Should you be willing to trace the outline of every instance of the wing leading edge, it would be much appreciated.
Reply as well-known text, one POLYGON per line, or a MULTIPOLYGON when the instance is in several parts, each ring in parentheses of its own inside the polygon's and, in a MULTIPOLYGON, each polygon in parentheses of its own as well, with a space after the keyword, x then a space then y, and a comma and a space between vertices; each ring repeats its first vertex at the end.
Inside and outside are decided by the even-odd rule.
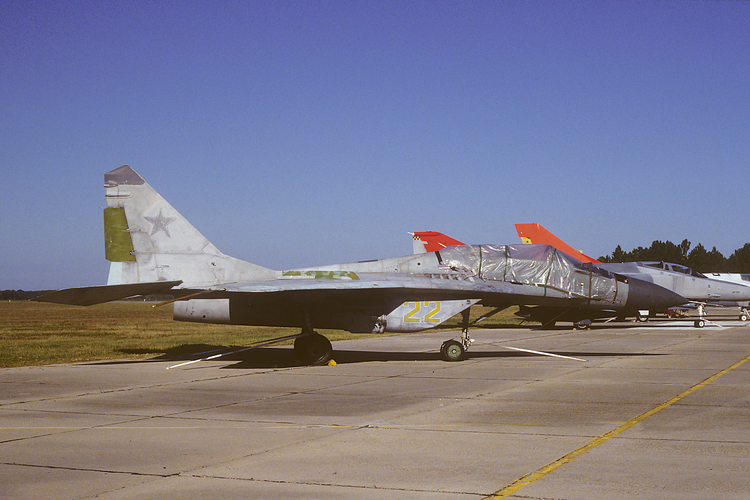
POLYGON ((94 305, 141 295, 172 294, 172 289, 180 285, 183 281, 161 281, 159 282, 152 282, 108 285, 72 288, 55 291, 33 300, 40 302, 44 302, 83 306, 94 305))

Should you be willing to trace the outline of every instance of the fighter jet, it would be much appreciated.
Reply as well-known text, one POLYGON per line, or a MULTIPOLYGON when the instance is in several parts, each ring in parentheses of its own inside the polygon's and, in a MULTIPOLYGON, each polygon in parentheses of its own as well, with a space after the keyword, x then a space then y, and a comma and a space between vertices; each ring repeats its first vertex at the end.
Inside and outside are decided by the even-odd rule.
POLYGON ((277 271, 224 255, 131 168, 125 165, 105 174, 106 207, 104 211, 105 256, 111 262, 108 285, 59 290, 37 300, 76 305, 91 305, 143 294, 172 294, 175 320, 209 323, 297 327, 301 329, 294 342, 294 350, 305 364, 322 364, 331 357, 332 345, 315 328, 340 329, 355 333, 413 332, 433 328, 461 312, 463 321, 461 340, 451 339, 441 345, 442 358, 451 361, 462 359, 472 340, 468 336, 470 306, 480 303, 500 310, 511 305, 542 305, 566 308, 583 316, 604 311, 624 314, 654 304, 664 308, 685 302, 684 297, 643 281, 627 279, 592 265, 585 265, 548 245, 476 245, 456 246, 429 253, 381 260, 277 271))
MULTIPOLYGON (((650 262, 602 263, 574 249, 538 223, 523 223, 514 225, 524 244, 548 244, 584 262, 588 262, 611 273, 641 280, 664 287, 687 298, 686 305, 699 308, 699 318, 694 321, 695 327, 703 327, 705 323, 703 305, 728 306, 741 307, 739 319, 745 322, 748 318, 748 302, 750 298, 750 286, 712 279, 686 266, 665 262, 650 262)), ((563 321, 565 316, 558 316, 558 310, 554 308, 536 308, 522 307, 519 312, 524 317, 544 323, 557 320, 563 321)), ((457 240, 433 231, 413 233, 413 238, 419 238, 426 247, 435 248, 447 243, 456 244, 457 240)), ((648 307, 635 313, 637 319, 644 321, 651 315, 664 310, 654 307, 648 307)))

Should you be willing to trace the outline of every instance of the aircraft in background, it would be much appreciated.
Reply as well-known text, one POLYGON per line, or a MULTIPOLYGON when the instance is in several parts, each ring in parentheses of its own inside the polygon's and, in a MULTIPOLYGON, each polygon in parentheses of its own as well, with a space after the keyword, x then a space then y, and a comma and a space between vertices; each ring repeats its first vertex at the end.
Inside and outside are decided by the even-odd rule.
MULTIPOLYGON (((705 313, 703 305, 711 305, 725 307, 740 307, 739 317, 740 321, 747 321, 750 317, 748 310, 750 304, 750 275, 745 275, 726 273, 713 273, 709 275, 698 272, 687 266, 661 261, 646 261, 622 263, 603 263, 592 259, 597 265, 615 273, 619 273, 661 285, 682 295, 694 302, 699 312, 699 319, 695 321, 696 326, 702 326, 705 313)), ((572 248, 539 224, 515 224, 517 232, 522 241, 543 244, 550 244, 564 251, 556 242, 560 242, 566 248, 572 248)), ((574 250, 578 255, 586 256, 574 250)))
MULTIPOLYGON (((698 307, 699 317, 693 322, 696 327, 704 327, 705 305, 740 307, 739 320, 746 321, 750 315, 748 309, 750 298, 750 287, 737 283, 710 279, 706 276, 686 266, 663 262, 602 263, 574 249, 539 224, 515 224, 518 235, 525 244, 548 244, 580 260, 582 258, 591 263, 614 274, 637 279, 661 286, 687 298, 686 304, 695 303, 690 307, 698 307)), ((563 321, 567 318, 556 308, 521 306, 518 315, 543 324, 554 324, 554 321, 563 321)), ((430 231, 412 233, 432 246, 436 246, 457 241, 438 232, 430 231)), ((637 320, 644 321, 651 315, 665 310, 655 307, 648 307, 635 313, 637 320)))
POLYGON ((656 304, 662 309, 685 302, 682 296, 644 281, 623 279, 591 264, 585 265, 547 245, 503 245, 455 246, 434 252, 380 260, 278 271, 224 255, 130 167, 125 165, 105 174, 106 207, 104 213, 105 257, 111 262, 108 285, 59 290, 36 300, 75 305, 91 305, 143 294, 172 294, 175 320, 209 323, 293 327, 302 329, 294 341, 295 352, 305 364, 322 364, 330 358, 333 346, 315 328, 338 329, 356 333, 413 332, 433 328, 461 312, 463 321, 461 340, 450 339, 441 345, 441 355, 446 360, 461 360, 472 340, 468 337, 470 307, 478 303, 501 310, 512 305, 538 305, 563 308, 571 315, 626 314, 656 304))
POLYGON ((722 281, 726 281, 732 283, 741 284, 746 286, 750 286, 750 274, 732 273, 704 273, 708 278, 717 280, 722 281))
MULTIPOLYGON (((709 279, 727 282, 740 285, 750 286, 750 274, 732 273, 711 273, 706 275, 709 279)), ((750 309, 750 301, 743 302, 739 302, 735 304, 726 304, 730 306, 736 305, 740 307, 740 312, 739 319, 742 321, 748 321, 750 318, 750 312, 747 310, 750 309)))
POLYGON ((563 241, 547 230, 541 224, 533 223, 520 223, 515 225, 518 235, 524 244, 548 244, 574 257, 583 262, 600 263, 600 261, 586 255, 579 251, 574 249, 563 241))

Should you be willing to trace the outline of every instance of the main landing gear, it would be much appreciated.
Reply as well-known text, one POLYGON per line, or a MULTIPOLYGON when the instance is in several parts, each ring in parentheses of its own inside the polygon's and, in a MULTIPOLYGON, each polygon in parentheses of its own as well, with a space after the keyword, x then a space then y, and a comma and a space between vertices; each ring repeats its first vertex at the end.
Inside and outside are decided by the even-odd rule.
POLYGON ((307 365, 324 365, 331 359, 332 351, 332 346, 329 340, 325 337, 315 332, 312 332, 296 338, 294 342, 294 349, 295 353, 301 362, 307 365))
POLYGON ((310 365, 324 365, 331 359, 332 353, 332 344, 327 338, 314 331, 312 324, 311 317, 307 308, 303 309, 305 321, 301 334, 294 340, 294 350, 297 357, 303 364, 310 365))
POLYGON ((590 319, 585 319, 577 321, 576 321, 573 326, 575 330, 583 331, 592 329, 591 328, 592 322, 590 319))
MULTIPOLYGON (((699 317, 694 322, 694 326, 697 328, 703 328, 706 323, 705 315, 706 317, 706 311, 705 306, 702 304, 697 307, 699 317)), ((739 320, 743 322, 750 320, 750 314, 745 306, 740 308, 739 320)))

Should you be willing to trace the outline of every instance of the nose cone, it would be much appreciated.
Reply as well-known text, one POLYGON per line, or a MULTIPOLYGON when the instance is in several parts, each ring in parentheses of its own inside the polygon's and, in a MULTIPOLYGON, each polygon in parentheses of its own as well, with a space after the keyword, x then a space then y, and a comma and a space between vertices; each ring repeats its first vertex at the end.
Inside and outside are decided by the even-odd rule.
POLYGON ((633 278, 628 278, 628 293, 625 308, 632 311, 639 310, 648 310, 659 311, 690 302, 680 295, 666 288, 648 282, 633 278))

